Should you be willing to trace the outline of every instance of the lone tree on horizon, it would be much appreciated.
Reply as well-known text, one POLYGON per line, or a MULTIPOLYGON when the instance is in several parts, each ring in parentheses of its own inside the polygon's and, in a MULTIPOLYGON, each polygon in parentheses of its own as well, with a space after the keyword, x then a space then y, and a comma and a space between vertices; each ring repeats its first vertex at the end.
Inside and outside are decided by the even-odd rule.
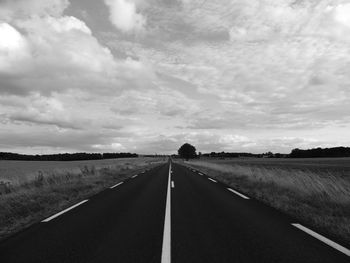
POLYGON ((197 154, 196 153, 196 148, 192 145, 188 143, 184 143, 178 150, 178 152, 179 156, 187 160, 192 159, 190 158, 195 158, 197 154))

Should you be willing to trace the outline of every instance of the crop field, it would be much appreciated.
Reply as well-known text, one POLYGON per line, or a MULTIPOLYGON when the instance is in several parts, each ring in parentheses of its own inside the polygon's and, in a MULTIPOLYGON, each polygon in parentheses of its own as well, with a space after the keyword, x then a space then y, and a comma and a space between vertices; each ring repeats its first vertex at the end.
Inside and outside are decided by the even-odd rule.
POLYGON ((44 175, 72 173, 76 174, 80 173, 82 169, 89 169, 93 168, 97 170, 105 168, 116 170, 123 169, 131 169, 135 167, 140 167, 157 162, 162 161, 164 158, 132 158, 110 159, 96 160, 74 161, 16 161, 0 160, 0 182, 9 182, 14 185, 16 185, 24 183, 34 179, 41 173, 44 175))
POLYGON ((212 158, 202 159, 208 162, 220 164, 231 165, 252 166, 256 167, 273 168, 291 169, 298 170, 318 172, 329 173, 341 175, 350 177, 350 160, 349 156, 344 158, 302 158, 298 159, 286 158, 236 158, 216 159, 212 158))
POLYGON ((350 158, 325 158, 303 159, 279 159, 257 158, 231 158, 223 159, 204 158, 185 162, 185 164, 193 167, 213 177, 250 196, 286 213, 326 235, 333 238, 350 247, 350 158))

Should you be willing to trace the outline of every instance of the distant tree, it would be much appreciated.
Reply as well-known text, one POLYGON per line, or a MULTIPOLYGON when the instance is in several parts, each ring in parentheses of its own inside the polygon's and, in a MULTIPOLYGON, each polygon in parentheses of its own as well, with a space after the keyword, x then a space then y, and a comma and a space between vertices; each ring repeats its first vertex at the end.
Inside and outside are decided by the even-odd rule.
POLYGON ((196 157, 196 148, 192 145, 188 143, 184 143, 178 150, 178 152, 179 156, 187 160, 191 159, 196 157))

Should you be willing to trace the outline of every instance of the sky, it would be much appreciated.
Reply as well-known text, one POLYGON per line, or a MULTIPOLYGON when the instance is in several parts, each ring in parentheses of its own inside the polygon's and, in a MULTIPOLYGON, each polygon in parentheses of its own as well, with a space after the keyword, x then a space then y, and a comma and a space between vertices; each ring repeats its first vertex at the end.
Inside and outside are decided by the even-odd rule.
POLYGON ((105 0, 0 0, 0 150, 23 153, 96 152, 175 153, 184 142, 192 143, 200 152, 223 151, 259 153, 269 151, 287 153, 296 148, 350 146, 350 0, 105 0))

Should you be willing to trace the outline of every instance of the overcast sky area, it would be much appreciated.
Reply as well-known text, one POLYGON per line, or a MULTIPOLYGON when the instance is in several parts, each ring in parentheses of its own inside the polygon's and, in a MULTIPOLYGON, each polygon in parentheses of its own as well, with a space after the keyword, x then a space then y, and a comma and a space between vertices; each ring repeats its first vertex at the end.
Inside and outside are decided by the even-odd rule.
POLYGON ((174 153, 185 141, 195 145, 198 151, 239 151, 259 153, 268 151, 288 153, 294 148, 350 146, 350 0, 345 0, 100 0, 0 0, 0 150, 24 153, 47 153, 83 151, 102 152, 174 153))

